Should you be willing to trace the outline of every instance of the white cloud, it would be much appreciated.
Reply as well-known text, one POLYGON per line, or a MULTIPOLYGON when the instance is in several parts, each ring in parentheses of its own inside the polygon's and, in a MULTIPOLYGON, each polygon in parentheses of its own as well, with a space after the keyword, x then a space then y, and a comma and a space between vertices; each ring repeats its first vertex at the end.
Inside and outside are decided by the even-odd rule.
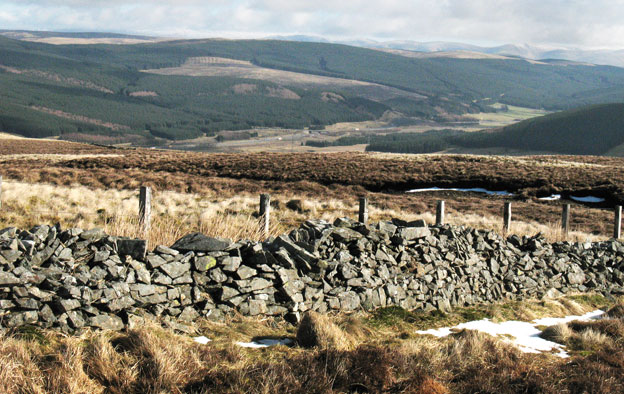
POLYGON ((5 29, 67 30, 76 31, 115 31, 168 36, 177 35, 204 37, 217 35, 259 37, 268 34, 309 34, 341 39, 358 38, 396 39, 426 41, 441 40, 480 43, 524 43, 580 46, 585 47, 622 47, 624 30, 624 0, 470 0, 367 0, 318 0, 312 1, 292 0, 90 0, 0 0, 0 21, 5 29))

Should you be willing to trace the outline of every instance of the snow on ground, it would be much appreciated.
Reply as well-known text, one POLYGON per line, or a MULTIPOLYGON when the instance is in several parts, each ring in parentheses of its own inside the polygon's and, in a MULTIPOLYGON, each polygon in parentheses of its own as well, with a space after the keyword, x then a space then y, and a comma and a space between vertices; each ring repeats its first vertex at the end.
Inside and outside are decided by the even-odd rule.
POLYGON ((236 342, 236 344, 242 347, 253 348, 263 348, 278 345, 284 345, 289 346, 294 344, 293 340, 288 338, 284 338, 282 339, 260 339, 255 341, 249 342, 236 342))
MULTIPOLYGON (((250 348, 263 348, 271 346, 280 345, 284 345, 289 346, 294 344, 293 340, 288 338, 276 339, 272 339, 266 338, 264 339, 259 339, 255 341, 249 342, 235 342, 238 346, 250 348)), ((200 336, 198 337, 194 337, 193 340, 198 343, 205 345, 212 341, 212 340, 204 336, 200 336)))
POLYGON ((589 196, 581 197, 570 196, 571 199, 575 201, 581 202, 592 203, 600 203, 605 201, 605 199, 603 198, 593 196, 589 196))
MULTIPOLYGON (((407 193, 429 192, 438 191, 452 191, 467 192, 484 193, 488 195, 507 196, 514 196, 514 194, 507 191, 493 191, 482 188, 446 188, 432 187, 430 188, 424 188, 408 190, 407 193)), ((578 196, 570 196, 570 199, 578 202, 593 203, 601 203, 605 201, 605 199, 600 197, 592 196, 576 197, 578 196)), ((545 201, 554 201, 562 199, 560 194, 554 194, 550 196, 538 198, 538 200, 545 201)))
MULTIPOLYGON (((593 203, 600 203, 605 201, 605 199, 600 197, 592 196, 579 197, 575 196, 570 196, 570 200, 571 199, 578 202, 593 203)), ((554 194, 550 196, 538 198, 538 200, 547 201, 553 201, 562 199, 560 194, 554 194)))
POLYGON ((433 187, 431 188, 413 189, 406 192, 409 193, 426 192, 435 191, 454 191, 469 192, 484 193, 490 195, 508 196, 512 196, 515 194, 505 191, 492 191, 482 188, 443 188, 433 187))
POLYGON ((204 345, 212 341, 208 338, 204 336, 199 336, 201 337, 197 337, 193 338, 195 342, 202 344, 204 344, 204 345))
MULTIPOLYGON (((563 345, 543 339, 539 336, 542 332, 536 327, 541 326, 551 326, 570 322, 575 320, 584 321, 601 318, 604 313, 601 309, 578 316, 568 316, 561 318, 545 318, 537 319, 531 322, 507 321, 499 323, 493 322, 488 319, 463 323, 452 327, 416 331, 417 334, 444 337, 463 329, 480 331, 499 338, 518 347, 522 352, 529 353, 554 352, 557 356, 564 358, 569 356, 563 345)), ((239 346, 249 348, 264 348, 277 345, 283 345, 290 346, 294 344, 293 340, 289 338, 274 339, 269 337, 250 342, 235 342, 239 346)), ((193 338, 196 343, 207 344, 212 340, 204 336, 193 338)))
POLYGON ((560 194, 553 194, 553 195, 546 197, 537 198, 539 199, 537 200, 548 201, 553 201, 562 199, 560 194))
POLYGON ((418 334, 427 334, 439 337, 447 336, 453 332, 463 329, 474 330, 480 331, 491 335, 500 337, 504 341, 512 344, 518 347, 522 352, 531 353, 550 352, 554 351, 557 356, 564 358, 568 356, 564 346, 544 339, 539 337, 541 331, 536 327, 541 326, 550 326, 577 320, 585 321, 598 318, 605 313, 599 309, 581 316, 569 316, 562 318, 544 318, 535 320, 531 322, 509 321, 498 323, 493 322, 488 319, 463 323, 453 327, 449 327, 417 331, 418 334))

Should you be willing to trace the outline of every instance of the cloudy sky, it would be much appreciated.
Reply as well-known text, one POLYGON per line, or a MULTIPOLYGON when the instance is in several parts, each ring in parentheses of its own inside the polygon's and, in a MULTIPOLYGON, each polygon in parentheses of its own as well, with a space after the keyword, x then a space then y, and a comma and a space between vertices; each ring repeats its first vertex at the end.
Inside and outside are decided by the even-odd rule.
POLYGON ((202 37, 257 38, 272 35, 300 34, 322 36, 332 39, 374 39, 381 40, 452 41, 486 45, 510 43, 581 47, 586 48, 624 48, 624 0, 383 0, 151 0, 0 0, 0 29, 50 30, 61 31, 108 31, 172 37, 202 37))

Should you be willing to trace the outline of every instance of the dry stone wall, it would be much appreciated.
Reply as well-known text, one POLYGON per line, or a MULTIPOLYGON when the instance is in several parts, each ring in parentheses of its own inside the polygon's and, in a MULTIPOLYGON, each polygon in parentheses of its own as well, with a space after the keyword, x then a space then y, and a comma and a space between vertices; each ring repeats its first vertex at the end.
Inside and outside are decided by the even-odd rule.
POLYGON ((179 328, 201 317, 218 320, 231 313, 253 316, 280 316, 295 323, 306 309, 320 312, 367 310, 393 305, 412 310, 447 310, 453 307, 511 299, 591 291, 617 295, 624 294, 624 244, 614 240, 596 243, 548 243, 541 236, 503 238, 494 232, 449 226, 428 227, 421 221, 408 223, 397 219, 368 226, 346 219, 338 219, 332 224, 318 220, 308 220, 298 230, 263 243, 212 238, 196 233, 185 236, 170 247, 160 246, 149 252, 145 241, 112 237, 99 230, 62 229, 52 226, 37 226, 27 231, 9 228, 0 231, 0 328, 35 325, 71 333, 88 327, 117 330, 140 324, 145 317, 154 316, 179 328))

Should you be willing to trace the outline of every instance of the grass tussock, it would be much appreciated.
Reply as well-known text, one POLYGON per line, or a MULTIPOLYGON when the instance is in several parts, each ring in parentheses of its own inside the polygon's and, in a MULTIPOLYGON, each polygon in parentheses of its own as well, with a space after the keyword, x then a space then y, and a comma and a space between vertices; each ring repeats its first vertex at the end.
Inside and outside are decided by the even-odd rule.
POLYGON ((551 326, 545 328, 540 335, 543 338, 550 341, 558 343, 567 343, 570 339, 574 333, 570 327, 566 323, 562 323, 551 326))
POLYGON ((347 350, 353 347, 355 342, 353 338, 333 322, 328 316, 318 313, 310 311, 305 314, 298 327, 296 338, 299 345, 306 348, 311 348, 316 347, 324 349, 328 349, 347 350))
POLYGON ((606 313, 607 316, 612 318, 619 319, 624 319, 624 298, 620 298, 619 302, 617 303, 609 309, 606 313))
POLYGON ((624 319, 618 315, 622 305, 622 297, 611 306, 602 318, 596 320, 586 321, 574 321, 545 328, 540 337, 565 345, 573 351, 580 352, 586 354, 597 354, 613 352, 617 353, 622 345, 624 338, 624 319))

